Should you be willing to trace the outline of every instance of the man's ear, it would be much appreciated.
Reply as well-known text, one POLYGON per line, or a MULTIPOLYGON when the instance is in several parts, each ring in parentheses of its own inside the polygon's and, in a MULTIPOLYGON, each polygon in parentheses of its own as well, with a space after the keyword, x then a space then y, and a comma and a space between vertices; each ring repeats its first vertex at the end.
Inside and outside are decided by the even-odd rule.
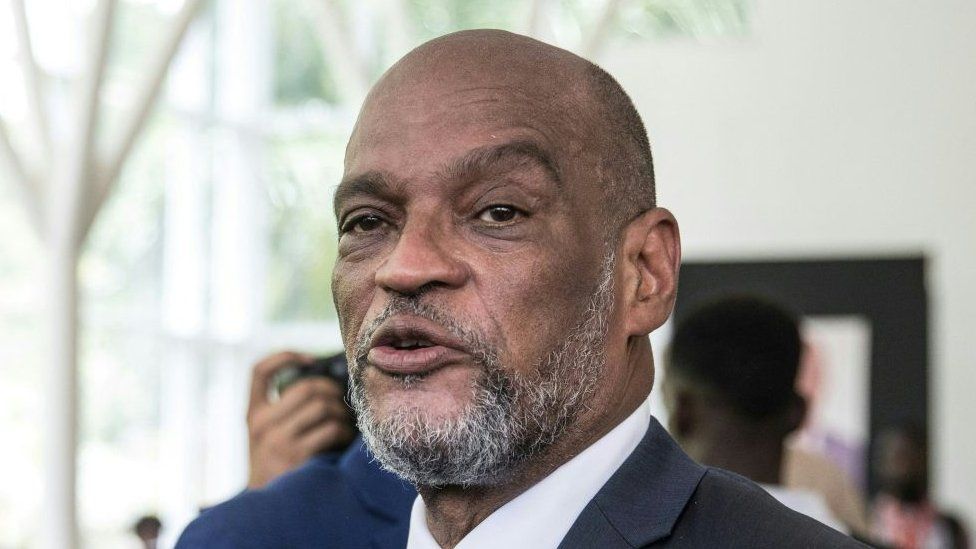
POLYGON ((794 394, 791 398, 787 408, 787 412, 785 415, 785 423, 784 428, 786 433, 791 433, 797 430, 803 425, 808 410, 806 400, 798 394, 794 394))
POLYGON ((622 241, 622 254, 625 326, 628 336, 644 336, 662 325, 671 313, 676 295, 680 260, 680 239, 677 222, 672 214, 664 208, 654 208, 645 212, 630 222, 624 230, 622 241))

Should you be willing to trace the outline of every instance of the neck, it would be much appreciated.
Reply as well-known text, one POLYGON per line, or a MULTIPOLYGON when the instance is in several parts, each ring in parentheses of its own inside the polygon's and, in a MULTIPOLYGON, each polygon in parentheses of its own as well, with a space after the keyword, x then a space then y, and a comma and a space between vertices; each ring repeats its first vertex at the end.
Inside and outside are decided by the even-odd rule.
POLYGON ((566 455, 553 446, 544 456, 538 456, 530 463, 523 464, 510 474, 506 481, 488 486, 463 487, 459 486, 436 487, 418 486, 418 491, 424 501, 427 513, 427 525, 431 534, 442 548, 453 548, 480 523, 495 511, 553 472, 557 467, 572 457, 560 459, 557 455, 566 455))
POLYGON ((703 464, 728 470, 746 477, 758 483, 773 485, 779 485, 782 481, 783 440, 764 433, 751 433, 721 425, 712 425, 712 431, 717 435, 688 442, 687 451, 691 457, 703 464), (737 433, 729 437, 728 433, 737 433))
POLYGON ((590 403, 614 403, 606 407, 588 406, 561 437, 544 451, 516 467, 506 475, 503 481, 487 486, 468 487, 454 486, 443 487, 417 486, 426 508, 428 529, 440 546, 446 549, 453 548, 469 533, 488 516, 536 484, 604 436, 634 412, 647 398, 653 382, 653 368, 647 369, 653 362, 648 344, 645 352, 631 352, 626 369, 621 370, 623 377, 598 389, 590 399, 590 403))

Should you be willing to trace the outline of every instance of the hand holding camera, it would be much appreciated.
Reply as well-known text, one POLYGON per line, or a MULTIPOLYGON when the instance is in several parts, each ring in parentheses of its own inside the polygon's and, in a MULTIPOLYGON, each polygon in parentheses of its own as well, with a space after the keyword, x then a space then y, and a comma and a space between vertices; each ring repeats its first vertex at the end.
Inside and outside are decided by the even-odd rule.
POLYGON ((317 453, 344 449, 356 437, 355 420, 344 399, 346 388, 345 359, 341 356, 318 358, 294 352, 283 352, 271 355, 258 362, 253 368, 249 406, 247 416, 249 439, 249 471, 248 488, 261 488, 276 477, 298 466, 317 453))

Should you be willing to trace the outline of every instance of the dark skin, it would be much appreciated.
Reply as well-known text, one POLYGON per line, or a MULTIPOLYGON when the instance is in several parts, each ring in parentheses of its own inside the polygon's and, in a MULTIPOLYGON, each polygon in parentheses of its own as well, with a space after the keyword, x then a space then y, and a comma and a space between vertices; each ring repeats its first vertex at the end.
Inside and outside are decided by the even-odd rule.
POLYGON ((800 426, 805 412, 803 401, 798 399, 781 413, 760 419, 744 417, 718 396, 675 373, 668 372, 663 383, 664 401, 669 414, 669 431, 687 454, 699 463, 732 471, 760 483, 778 485, 782 483, 782 467, 785 438, 800 426))
MULTIPOLYGON (((336 194, 335 210, 340 224, 339 252, 332 286, 347 349, 394 295, 413 295, 445 311, 490 342, 504 365, 530 378, 538 376, 537 367, 578 322, 594 290, 608 239, 615 248, 614 297, 606 350, 606 368, 597 390, 576 422, 544 454, 522 464, 496 484, 475 488, 417 486, 426 506, 429 530, 442 547, 453 547, 478 523, 610 431, 647 399, 653 380, 653 362, 647 334, 664 323, 673 306, 680 253, 677 225, 671 213, 655 207, 609 230, 600 206, 605 199, 598 160, 608 132, 593 97, 582 81, 586 65, 572 54, 526 38, 499 31, 468 31, 433 41, 412 52, 389 71, 368 96, 347 149, 344 180, 336 194)), ((478 361, 462 354, 407 388, 382 370, 367 365, 363 381, 378 419, 403 408, 418 408, 436 419, 452 418, 470 404, 471 385, 482 373, 478 361)))

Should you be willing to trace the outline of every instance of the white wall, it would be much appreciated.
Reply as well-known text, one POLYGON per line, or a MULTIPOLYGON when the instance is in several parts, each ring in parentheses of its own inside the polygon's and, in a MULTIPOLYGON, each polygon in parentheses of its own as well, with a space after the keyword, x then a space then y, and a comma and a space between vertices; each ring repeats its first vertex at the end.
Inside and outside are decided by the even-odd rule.
POLYGON ((976 166, 976 3, 962 0, 756 0, 754 35, 741 41, 703 45, 683 42, 631 45, 606 52, 600 59, 631 93, 645 119, 654 148, 661 204, 671 208, 681 223, 686 259, 877 255, 924 252, 930 260, 928 276, 931 316, 934 483, 941 500, 965 512, 970 525, 976 526, 976 356, 976 166))

